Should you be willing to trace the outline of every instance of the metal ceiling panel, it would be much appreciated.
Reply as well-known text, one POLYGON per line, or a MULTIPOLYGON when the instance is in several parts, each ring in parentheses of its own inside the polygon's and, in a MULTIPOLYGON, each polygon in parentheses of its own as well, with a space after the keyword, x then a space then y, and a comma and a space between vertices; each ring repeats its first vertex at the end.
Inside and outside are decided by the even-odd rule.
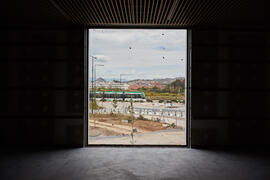
POLYGON ((178 26, 186 27, 204 24, 209 24, 217 22, 219 18, 226 12, 226 13, 233 7, 237 6, 240 0, 50 0, 55 7, 65 16, 75 23, 91 26, 106 25, 147 25, 178 26))

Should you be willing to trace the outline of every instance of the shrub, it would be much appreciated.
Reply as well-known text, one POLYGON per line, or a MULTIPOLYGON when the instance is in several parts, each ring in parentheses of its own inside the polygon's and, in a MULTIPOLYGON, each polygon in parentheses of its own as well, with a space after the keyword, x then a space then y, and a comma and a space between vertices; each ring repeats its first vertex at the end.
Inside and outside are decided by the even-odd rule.
POLYGON ((108 101, 104 98, 103 97, 100 101, 104 102, 108 101))
POLYGON ((144 117, 144 116, 141 115, 135 119, 139 120, 150 121, 152 120, 149 119, 144 117))
POLYGON ((92 105, 94 110, 100 109, 99 108, 99 106, 96 100, 97 99, 94 99, 90 101, 89 109, 91 110, 92 109, 92 105))
POLYGON ((144 115, 139 115, 139 117, 137 117, 137 120, 143 120, 146 119, 142 116, 144 115))

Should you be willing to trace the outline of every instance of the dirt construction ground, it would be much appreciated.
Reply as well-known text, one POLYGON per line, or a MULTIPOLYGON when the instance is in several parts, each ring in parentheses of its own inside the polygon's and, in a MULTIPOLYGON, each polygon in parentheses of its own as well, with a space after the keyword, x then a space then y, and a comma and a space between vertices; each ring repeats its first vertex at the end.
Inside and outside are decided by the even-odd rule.
POLYGON ((132 128, 132 124, 122 118, 116 116, 106 115, 98 115, 100 116, 90 118, 89 123, 89 139, 88 137, 89 144, 122 144, 129 145, 133 144, 142 145, 186 145, 185 130, 181 129, 177 129, 167 125, 160 122, 151 121, 147 120, 135 120, 133 126, 134 131, 133 136, 133 141, 131 134, 132 128))

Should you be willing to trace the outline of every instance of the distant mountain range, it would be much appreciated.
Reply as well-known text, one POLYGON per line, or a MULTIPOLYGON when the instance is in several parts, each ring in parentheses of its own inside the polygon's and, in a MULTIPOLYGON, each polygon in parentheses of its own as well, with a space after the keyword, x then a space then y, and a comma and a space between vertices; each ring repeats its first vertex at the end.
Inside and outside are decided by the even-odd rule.
POLYGON ((128 81, 128 83, 132 82, 141 81, 141 80, 146 81, 154 81, 159 83, 163 85, 169 84, 175 81, 176 80, 183 80, 186 78, 182 77, 177 77, 175 78, 166 78, 160 79, 162 78, 158 79, 137 79, 128 81))
POLYGON ((100 77, 95 80, 98 82, 106 82, 106 80, 100 77))
POLYGON ((175 78, 171 78, 157 79, 153 79, 153 80, 158 82, 163 85, 172 83, 173 82, 176 80, 185 80, 185 78, 183 77, 177 77, 175 78))
MULTIPOLYGON (((163 85, 169 84, 175 81, 176 80, 183 80, 186 78, 182 77, 177 77, 175 78, 168 78, 152 79, 140 79, 128 80, 130 81, 123 79, 122 78, 122 82, 126 82, 129 83, 143 80, 144 81, 155 81, 163 85)), ((115 80, 118 81, 120 80, 112 79, 104 79, 100 77, 95 81, 100 82, 115 81, 115 80)))
MULTIPOLYGON (((119 81, 119 79, 115 78, 106 78, 106 79, 99 77, 98 79, 97 77, 97 82, 106 82, 119 81)), ((124 79, 120 80, 123 82, 127 82, 129 80, 124 79)), ((91 78, 90 79, 91 81, 91 78)))

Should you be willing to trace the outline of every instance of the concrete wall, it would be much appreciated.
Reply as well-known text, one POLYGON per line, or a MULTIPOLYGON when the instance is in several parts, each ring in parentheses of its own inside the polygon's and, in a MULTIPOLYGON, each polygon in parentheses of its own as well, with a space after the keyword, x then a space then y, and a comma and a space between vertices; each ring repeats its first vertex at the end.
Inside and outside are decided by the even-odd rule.
POLYGON ((0 93, 1 106, 0 111, 0 135, 1 144, 12 145, 23 145, 27 146, 32 145, 82 145, 83 141, 83 88, 84 36, 83 29, 73 28, 45 28, 47 27, 7 28, 6 26, 0 29, 0 43, 1 49, 0 60, 0 80, 1 84, 0 93))
MULTIPOLYGON (((71 28, 27 28, 1 28, 0 33, 1 58, 0 66, 1 98, 0 119, 1 123, 0 130, 0 139, 2 144, 9 145, 83 145, 83 89, 84 33, 83 29, 71 28)), ((257 29, 194 29, 192 36, 192 99, 191 142, 192 147, 201 146, 239 146, 270 145, 269 139, 270 135, 269 106, 270 74, 269 70, 270 60, 270 31, 257 29)))
POLYGON ((249 29, 245 28, 241 29, 194 29, 192 36, 192 98, 191 143, 193 147, 198 146, 243 146, 254 146, 270 145, 270 123, 269 119, 270 115, 269 107, 270 93, 269 89, 270 85, 270 72, 268 71, 270 63, 270 31, 266 29, 249 29))

